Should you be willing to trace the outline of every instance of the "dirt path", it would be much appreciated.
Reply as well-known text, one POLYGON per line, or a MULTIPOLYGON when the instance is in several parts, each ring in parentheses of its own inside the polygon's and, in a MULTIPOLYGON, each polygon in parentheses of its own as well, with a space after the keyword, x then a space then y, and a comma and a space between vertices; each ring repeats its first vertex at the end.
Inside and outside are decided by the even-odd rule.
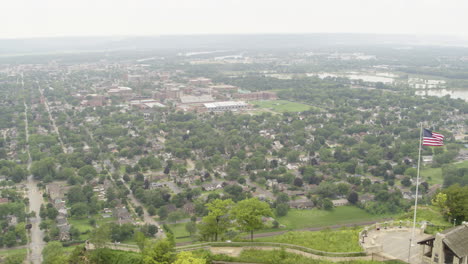
MULTIPOLYGON (((276 247, 264 247, 255 246, 251 247, 211 247, 210 249, 211 253, 216 254, 224 254, 233 257, 239 257, 242 251, 251 249, 256 250, 266 250, 270 251, 275 250, 279 250, 282 248, 276 247)), ((322 256, 316 255, 298 250, 286 248, 285 251, 291 253, 303 256, 308 258, 315 259, 325 260, 337 262, 341 261, 364 260, 371 260, 371 256, 353 257, 334 257, 322 256)))

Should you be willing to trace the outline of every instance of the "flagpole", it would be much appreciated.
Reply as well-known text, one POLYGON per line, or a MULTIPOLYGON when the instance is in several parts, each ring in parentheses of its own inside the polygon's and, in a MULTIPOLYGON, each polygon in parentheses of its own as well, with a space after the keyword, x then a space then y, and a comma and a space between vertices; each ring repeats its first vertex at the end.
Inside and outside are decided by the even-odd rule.
POLYGON ((408 260, 409 263, 410 261, 411 253, 411 249, 414 238, 416 225, 417 208, 418 202, 418 190, 419 186, 420 170, 421 153, 422 147, 422 136, 423 132, 422 121, 420 124, 420 133, 419 146, 419 150, 417 168, 416 188, 415 199, 414 211, 413 222, 412 233, 410 238, 408 260))

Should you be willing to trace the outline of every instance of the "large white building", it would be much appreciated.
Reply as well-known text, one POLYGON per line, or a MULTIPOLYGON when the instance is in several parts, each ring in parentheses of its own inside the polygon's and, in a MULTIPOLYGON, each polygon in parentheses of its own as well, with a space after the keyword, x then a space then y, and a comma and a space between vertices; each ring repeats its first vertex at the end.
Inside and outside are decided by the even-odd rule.
POLYGON ((204 105, 208 112, 209 111, 217 112, 230 111, 235 111, 243 109, 246 109, 249 105, 243 101, 223 101, 225 102, 221 102, 205 103, 204 105))

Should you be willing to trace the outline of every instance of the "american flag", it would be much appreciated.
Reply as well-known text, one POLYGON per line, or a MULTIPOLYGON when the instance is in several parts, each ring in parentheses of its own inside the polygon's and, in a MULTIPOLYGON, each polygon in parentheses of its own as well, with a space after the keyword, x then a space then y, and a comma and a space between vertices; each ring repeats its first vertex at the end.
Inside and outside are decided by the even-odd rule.
POLYGON ((423 145, 426 146, 442 146, 444 145, 443 141, 444 139, 444 135, 437 133, 431 131, 427 129, 424 129, 423 132, 423 145))

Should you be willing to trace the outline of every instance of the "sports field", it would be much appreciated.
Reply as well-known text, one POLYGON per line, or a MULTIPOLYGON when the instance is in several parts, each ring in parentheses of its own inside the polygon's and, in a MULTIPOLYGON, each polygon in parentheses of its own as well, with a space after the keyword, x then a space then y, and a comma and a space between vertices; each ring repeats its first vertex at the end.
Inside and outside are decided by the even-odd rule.
POLYGON ((260 108, 263 108, 268 109, 272 111, 281 113, 286 112, 299 112, 306 111, 312 108, 311 106, 305 104, 294 102, 287 101, 283 100, 267 100, 263 101, 252 101, 251 103, 256 106, 260 108))

